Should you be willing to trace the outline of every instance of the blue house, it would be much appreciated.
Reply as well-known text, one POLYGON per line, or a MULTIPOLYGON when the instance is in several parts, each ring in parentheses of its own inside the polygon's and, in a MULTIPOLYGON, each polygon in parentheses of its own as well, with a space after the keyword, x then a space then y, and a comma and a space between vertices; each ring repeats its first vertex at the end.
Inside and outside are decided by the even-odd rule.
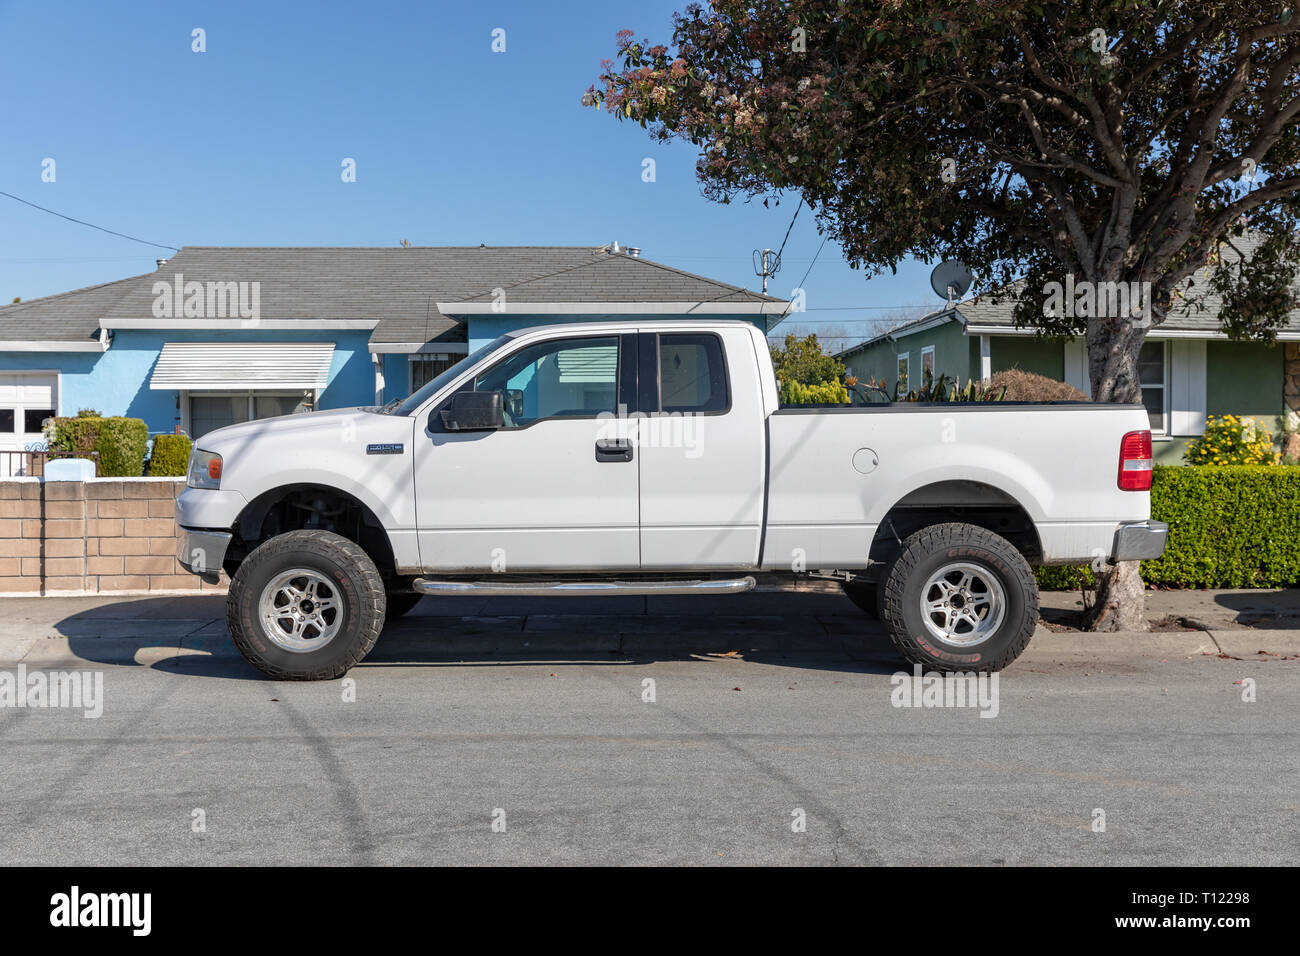
POLYGON ((785 315, 791 303, 653 262, 615 244, 599 247, 239 248, 186 247, 152 273, 0 308, 0 451, 42 448, 42 420, 84 409, 142 418, 152 433, 182 431, 194 437, 227 424, 311 409, 377 404, 409 394, 467 352, 512 329, 554 322, 628 318, 742 318, 767 331, 785 315))

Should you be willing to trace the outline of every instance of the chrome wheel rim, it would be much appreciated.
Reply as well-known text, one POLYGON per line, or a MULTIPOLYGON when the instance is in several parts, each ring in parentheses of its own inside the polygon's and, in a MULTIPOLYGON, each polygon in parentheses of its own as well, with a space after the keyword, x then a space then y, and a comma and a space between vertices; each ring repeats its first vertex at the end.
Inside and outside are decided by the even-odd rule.
POLYGON ((1006 614, 1006 597, 1001 582, 987 569, 978 565, 960 562, 944 565, 928 579, 921 593, 920 608, 922 619, 931 636, 949 645, 968 647, 984 643, 997 632, 1006 614))
POLYGON ((343 622, 345 606, 341 592, 335 584, 319 572, 303 568, 294 568, 277 575, 263 589, 259 603, 259 614, 265 634, 278 647, 294 653, 307 653, 325 646, 337 636, 343 622))

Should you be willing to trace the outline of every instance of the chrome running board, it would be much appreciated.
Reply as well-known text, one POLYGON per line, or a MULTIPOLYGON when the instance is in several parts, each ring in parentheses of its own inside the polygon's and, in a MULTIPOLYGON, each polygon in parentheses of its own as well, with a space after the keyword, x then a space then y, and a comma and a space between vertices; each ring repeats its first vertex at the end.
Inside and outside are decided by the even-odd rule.
POLYGON ((411 586, 417 593, 442 596, 493 596, 504 597, 662 595, 685 594, 738 594, 754 589, 756 582, 752 576, 742 578, 709 580, 678 580, 615 581, 598 580, 576 581, 503 581, 481 580, 477 581, 416 579, 411 586))

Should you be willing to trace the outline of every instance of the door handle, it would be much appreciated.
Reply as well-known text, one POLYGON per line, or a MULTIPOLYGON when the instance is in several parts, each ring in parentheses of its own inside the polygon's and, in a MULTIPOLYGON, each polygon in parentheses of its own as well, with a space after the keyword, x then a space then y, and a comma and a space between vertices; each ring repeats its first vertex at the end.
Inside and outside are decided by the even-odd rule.
POLYGON ((602 439, 595 442, 595 457, 597 462, 629 462, 633 460, 633 446, 630 439, 602 439))

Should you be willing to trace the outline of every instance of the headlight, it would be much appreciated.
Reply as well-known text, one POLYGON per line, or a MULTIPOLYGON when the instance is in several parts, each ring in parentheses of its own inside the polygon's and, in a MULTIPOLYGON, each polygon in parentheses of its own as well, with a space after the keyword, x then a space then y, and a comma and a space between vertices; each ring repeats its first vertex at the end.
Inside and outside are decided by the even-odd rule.
POLYGON ((191 453, 188 469, 187 486, 192 488, 213 489, 219 489, 222 470, 222 458, 219 454, 200 450, 196 448, 191 453))

